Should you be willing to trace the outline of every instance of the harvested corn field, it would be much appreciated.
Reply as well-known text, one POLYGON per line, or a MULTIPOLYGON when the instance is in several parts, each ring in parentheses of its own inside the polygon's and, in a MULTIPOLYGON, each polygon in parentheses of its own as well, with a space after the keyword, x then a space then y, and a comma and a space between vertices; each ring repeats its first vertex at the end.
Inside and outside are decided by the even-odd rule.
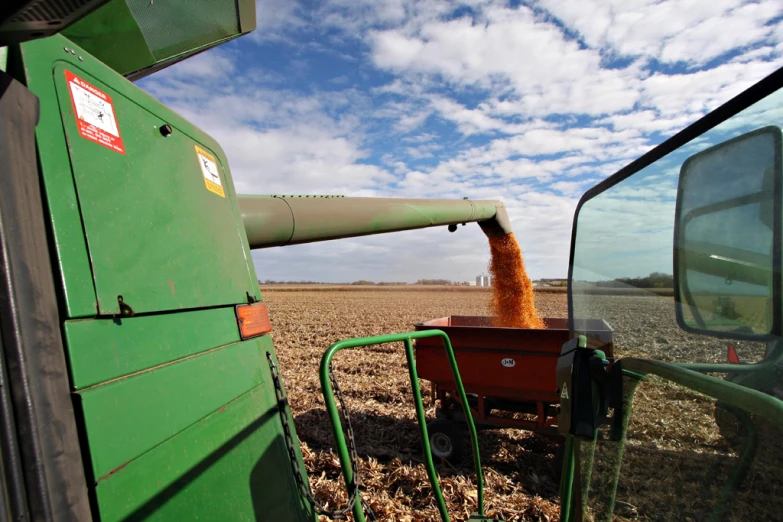
MULTIPOLYGON (((356 288, 355 287, 261 288, 270 310, 274 340, 310 479, 316 498, 331 509, 342 507, 347 501, 329 424, 320 391, 318 368, 321 356, 332 343, 346 338, 411 331, 415 323, 451 315, 488 315, 491 292, 489 288, 461 287, 429 288, 420 287, 356 288)), ((363 497, 382 521, 440 521, 423 463, 403 350, 401 344, 342 351, 335 357, 335 372, 346 399, 356 437, 363 497)), ((741 438, 727 437, 727 431, 739 433, 732 419, 716 422, 715 402, 687 390, 650 383, 642 386, 631 423, 627 457, 633 468, 623 468, 617 504, 621 509, 620 519, 663 520, 692 511, 669 497, 667 510, 654 517, 658 489, 652 485, 647 471, 664 455, 679 455, 684 469, 693 469, 678 478, 678 485, 694 485, 687 498, 697 498, 700 477, 707 473, 706 464, 723 469, 735 462, 743 446, 741 438)), ((485 478, 485 506, 488 514, 506 521, 556 520, 559 514, 557 487, 553 463, 557 444, 522 430, 480 430, 479 439, 485 478)), ((591 302, 593 316, 605 318, 615 330, 616 355, 645 355, 665 359, 684 359, 689 355, 717 360, 725 356, 725 341, 693 338, 677 329, 671 298, 626 296, 606 296, 591 302)), ((469 454, 458 467, 438 462, 437 469, 452 520, 465 520, 476 507, 476 488, 469 454)), ((536 293, 536 307, 543 317, 564 317, 567 313, 565 293, 536 293)), ((753 465, 747 478, 762 484, 769 473, 753 465)), ((434 418, 435 407, 427 395, 428 383, 422 382, 428 419, 434 418)), ((767 507, 756 495, 748 505, 767 507)), ((594 480, 599 480, 601 466, 597 466, 594 480)), ((740 519, 745 509, 728 518, 740 519)), ((609 459, 602 449, 600 459, 609 459)))
MULTIPOLYGON (((263 298, 269 306, 273 329, 273 337, 313 490, 320 502, 328 502, 331 509, 344 506, 347 501, 318 379, 318 368, 322 354, 332 343, 346 338, 410 331, 415 323, 450 315, 488 315, 490 288, 452 287, 419 291, 407 289, 387 289, 366 291, 306 289, 302 291, 272 290, 262 287, 263 298)), ((403 349, 400 344, 342 351, 335 357, 335 373, 346 400, 356 438, 364 496, 380 520, 440 520, 421 458, 419 438, 403 349)), ((490 430, 479 432, 484 467, 487 511, 506 520, 547 520, 557 516, 557 486, 553 473, 553 455, 557 448, 555 444, 520 430, 490 430)), ((469 454, 458 470, 442 463, 437 465, 449 511, 454 520, 465 519, 476 507, 476 490, 469 454)), ((562 317, 567 313, 565 294, 542 294, 537 297, 537 308, 543 316, 562 317)), ((434 418, 434 405, 428 396, 429 384, 421 381, 428 418, 434 418)))

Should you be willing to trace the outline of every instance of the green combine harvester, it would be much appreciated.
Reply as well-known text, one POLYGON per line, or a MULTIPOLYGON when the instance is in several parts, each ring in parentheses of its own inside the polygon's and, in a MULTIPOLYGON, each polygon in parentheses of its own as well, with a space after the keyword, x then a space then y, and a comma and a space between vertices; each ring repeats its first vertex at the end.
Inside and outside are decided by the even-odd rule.
MULTIPOLYGON (((269 316, 260 294, 250 249, 439 226, 477 222, 490 238, 512 231, 502 202, 236 195, 225 155, 217 142, 134 85, 133 81, 255 29, 254 0, 5 0, 0 7, 0 444, 0 521, 314 521, 322 510, 312 498, 270 336, 269 316)), ((559 429, 566 443, 560 492, 562 520, 632 518, 680 520, 765 520, 783 518, 781 365, 783 322, 783 148, 779 126, 783 117, 783 74, 780 70, 587 192, 575 216, 569 278, 569 322, 572 341, 565 345, 558 364, 559 429), (650 307, 663 303, 672 316, 672 329, 689 342, 730 348, 731 359, 674 354, 665 361, 642 357, 602 358, 601 342, 582 327, 588 319, 607 318, 629 306, 624 297, 595 291, 602 274, 660 255, 672 260, 675 298, 649 298, 650 307), (644 407, 652 388, 666 396, 668 421, 706 411, 717 427, 714 454, 678 450, 692 435, 664 424, 654 441, 634 428, 635 415, 650 415, 644 407), (662 221, 660 208, 634 196, 643 188, 665 197, 657 201, 674 212, 662 221), (651 234, 644 253, 628 250, 627 234, 651 234)), ((439 336, 448 352, 463 406, 468 404, 447 335, 433 330, 338 342, 325 355, 321 376, 350 500, 348 508, 356 521, 370 517, 355 481, 357 459, 343 433, 329 376, 329 360, 339 349, 402 341, 411 362, 416 337, 439 336)), ((415 369, 409 365, 428 472, 442 519, 448 519, 431 454, 415 369)), ((470 520, 486 520, 476 430, 466 408, 477 472, 479 510, 470 520)), ((648 344, 644 310, 637 310, 639 344, 648 344)))

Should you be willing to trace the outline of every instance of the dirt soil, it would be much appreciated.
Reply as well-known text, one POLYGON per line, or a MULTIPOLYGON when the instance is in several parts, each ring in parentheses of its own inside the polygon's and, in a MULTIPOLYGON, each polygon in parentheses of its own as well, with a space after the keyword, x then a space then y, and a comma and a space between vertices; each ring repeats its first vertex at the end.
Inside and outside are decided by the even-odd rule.
MULTIPOLYGON (((303 288, 262 288, 263 299, 269 306, 274 340, 311 483, 317 499, 332 509, 344 506, 347 499, 320 390, 318 368, 322 354, 332 343, 348 338, 411 331, 415 323, 452 315, 489 315, 490 289, 470 287, 303 288)), ((615 520, 700 520, 725 498, 720 492, 749 438, 734 418, 717 423, 716 401, 678 386, 655 380, 643 383, 635 396, 618 494, 615 520)), ((357 440, 363 497, 382 521, 440 521, 422 459, 419 438, 402 345, 388 345, 343 351, 335 357, 335 373, 346 398, 357 440)), ((507 521, 547 521, 559 519, 558 488, 553 465, 556 443, 517 429, 479 431, 481 457, 485 479, 485 506, 488 515, 507 521)), ((677 324, 671 296, 597 295, 580 297, 574 304, 580 317, 604 318, 614 329, 615 355, 647 357, 670 361, 725 361, 727 341, 685 333, 677 324)), ((738 501, 727 518, 733 520, 770 519, 766 514, 783 512, 783 497, 777 471, 783 464, 783 439, 777 429, 769 429, 770 437, 759 437, 757 454, 744 482, 750 485, 732 497, 738 501)), ((477 504, 472 462, 468 451, 461 465, 436 464, 451 520, 466 520, 477 504)), ((536 305, 542 317, 567 317, 566 293, 536 293, 536 305)), ((611 444, 602 445, 593 475, 598 502, 610 469, 602 469, 601 461, 611 462, 611 444)), ((734 343, 743 360, 756 360, 764 354, 761 343, 734 343)), ((435 407, 428 395, 429 383, 421 382, 428 419, 435 418, 435 407)))
MULTIPOLYGON (((333 343, 346 338, 411 331, 415 323, 450 315, 488 315, 489 289, 463 288, 352 291, 343 287, 330 292, 322 289, 276 290, 262 287, 263 299, 269 306, 273 329, 273 338, 312 487, 318 500, 333 509, 345 505, 347 499, 320 390, 318 367, 324 351, 333 343)), ((340 352, 335 359, 335 373, 346 400, 357 441, 363 495, 381 521, 440 521, 424 467, 403 348, 398 344, 340 352)), ((485 478, 485 503, 488 514, 507 521, 556 519, 559 511, 553 461, 556 444, 521 430, 481 430, 480 449, 485 478)), ((470 454, 457 469, 444 463, 437 465, 442 487, 452 520, 465 520, 476 507, 476 489, 470 454)), ((567 313, 565 293, 539 294, 535 303, 543 317, 565 317, 567 313)), ((435 418, 434 406, 428 397, 429 383, 421 381, 428 418, 435 418)))

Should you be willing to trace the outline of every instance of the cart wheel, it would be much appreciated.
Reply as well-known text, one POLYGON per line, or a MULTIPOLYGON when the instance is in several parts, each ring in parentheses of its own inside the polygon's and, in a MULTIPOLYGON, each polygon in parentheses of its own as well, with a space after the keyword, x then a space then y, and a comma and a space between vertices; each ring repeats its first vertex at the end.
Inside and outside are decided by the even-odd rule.
POLYGON ((462 430, 455 422, 445 419, 436 419, 427 423, 431 452, 434 457, 445 459, 451 463, 457 465, 461 464, 464 446, 464 438, 462 430))

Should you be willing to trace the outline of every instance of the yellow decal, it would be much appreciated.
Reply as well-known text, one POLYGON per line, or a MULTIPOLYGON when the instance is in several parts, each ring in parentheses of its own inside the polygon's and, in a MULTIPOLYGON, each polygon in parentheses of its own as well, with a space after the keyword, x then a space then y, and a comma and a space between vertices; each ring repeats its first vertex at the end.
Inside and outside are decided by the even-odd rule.
POLYGON ((222 186, 218 167, 214 156, 198 146, 194 146, 196 151, 199 163, 205 182, 207 190, 225 198, 225 193, 222 186))

